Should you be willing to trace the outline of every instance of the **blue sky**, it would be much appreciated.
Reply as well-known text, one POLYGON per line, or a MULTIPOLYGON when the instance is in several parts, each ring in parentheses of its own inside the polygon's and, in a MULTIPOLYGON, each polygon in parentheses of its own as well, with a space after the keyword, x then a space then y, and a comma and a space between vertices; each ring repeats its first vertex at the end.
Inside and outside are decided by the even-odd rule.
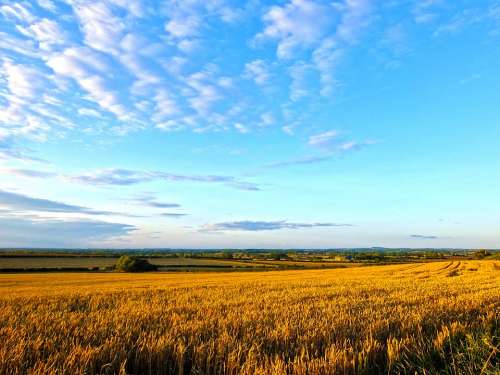
POLYGON ((17 1, 0 1, 0 246, 67 247, 285 247, 500 247, 500 171, 500 110, 500 5, 499 1, 425 0, 344 0, 234 1, 47 0, 17 1))

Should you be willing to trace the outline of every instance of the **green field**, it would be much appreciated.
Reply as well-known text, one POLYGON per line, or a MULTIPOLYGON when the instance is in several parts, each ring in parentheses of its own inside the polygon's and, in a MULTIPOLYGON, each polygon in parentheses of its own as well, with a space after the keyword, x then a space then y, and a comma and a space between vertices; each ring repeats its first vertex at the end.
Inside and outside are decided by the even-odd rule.
MULTIPOLYGON (((12 258, 0 258, 0 269, 9 268, 21 269, 42 268, 71 268, 80 267, 89 268, 96 267, 103 268, 113 266, 116 262, 117 258, 105 257, 14 257, 12 258)), ((259 266, 247 263, 235 261, 206 259, 182 258, 148 258, 149 261, 159 266, 178 266, 182 267, 186 266, 221 267, 244 267, 259 266)))
MULTIPOLYGON (((152 251, 148 252, 128 252, 130 256, 140 257, 157 267, 158 271, 223 271, 246 270, 300 269, 312 269, 357 267, 363 265, 443 261, 444 260, 454 261, 478 259, 499 260, 500 252, 482 250, 453 252, 449 251, 376 251, 367 249, 366 251, 354 251, 350 253, 339 251, 322 251, 310 252, 288 251, 257 251, 245 250, 233 251, 179 252, 167 254, 152 251)), ((119 257, 127 252, 106 252, 98 251, 94 253, 46 249, 42 250, 23 249, 13 250, 4 249, 0 254, 0 272, 49 272, 53 271, 84 272, 97 272, 112 271, 119 257)))
MULTIPOLYGON (((160 271, 188 270, 191 271, 202 270, 206 271, 211 269, 216 270, 249 269, 303 268, 332 268, 345 267, 345 265, 335 262, 315 262, 293 261, 273 261, 251 260, 214 259, 200 258, 192 258, 155 257, 151 258, 145 258, 151 263, 158 266, 160 271)), ((104 270, 113 266, 116 262, 118 258, 108 257, 77 257, 63 256, 59 257, 55 256, 18 256, 16 257, 0 257, 0 271, 27 270, 31 271, 42 270, 86 269, 93 270, 104 270)))

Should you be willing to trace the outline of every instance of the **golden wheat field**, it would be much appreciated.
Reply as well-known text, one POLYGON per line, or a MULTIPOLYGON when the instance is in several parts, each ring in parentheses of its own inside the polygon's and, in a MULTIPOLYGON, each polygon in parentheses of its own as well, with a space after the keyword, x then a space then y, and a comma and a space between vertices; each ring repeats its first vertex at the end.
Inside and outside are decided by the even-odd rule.
POLYGON ((499 357, 500 261, 450 261, 444 262, 350 268, 346 269, 223 273, 176 273, 122 274, 112 273, 32 274, 0 275, 0 374, 75 374, 114 373, 147 374, 292 374, 408 373, 498 374, 499 357))

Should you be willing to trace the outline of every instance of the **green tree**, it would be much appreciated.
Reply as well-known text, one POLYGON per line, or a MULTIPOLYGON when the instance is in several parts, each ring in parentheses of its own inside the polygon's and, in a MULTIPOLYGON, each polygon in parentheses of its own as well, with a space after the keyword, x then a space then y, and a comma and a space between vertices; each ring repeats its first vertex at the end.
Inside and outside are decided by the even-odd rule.
POLYGON ((157 270, 157 266, 152 264, 147 260, 134 257, 133 256, 123 255, 118 260, 115 266, 115 270, 118 272, 142 272, 153 271, 157 270))

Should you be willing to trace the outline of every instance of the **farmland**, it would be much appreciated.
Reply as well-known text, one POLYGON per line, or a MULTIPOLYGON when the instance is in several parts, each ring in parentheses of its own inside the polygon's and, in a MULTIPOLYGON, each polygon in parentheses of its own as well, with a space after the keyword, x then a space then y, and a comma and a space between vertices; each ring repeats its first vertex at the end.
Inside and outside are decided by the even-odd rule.
POLYGON ((178 252, 160 251, 122 251, 114 252, 110 250, 97 252, 64 250, 14 250, 2 249, 0 253, 0 273, 9 272, 62 272, 66 271, 77 272, 107 272, 112 271, 120 255, 140 256, 153 264, 161 271, 191 271, 195 272, 220 271, 291 269, 315 269, 356 267, 362 265, 423 262, 449 260, 492 259, 500 259, 500 252, 466 251, 394 251, 382 250, 352 251, 348 252, 339 250, 321 251, 262 251, 256 250, 191 252, 185 251, 178 252))
MULTIPOLYGON (((79 268, 91 268, 96 267, 100 269, 112 266, 116 263, 116 258, 106 257, 26 257, 0 258, 0 269, 30 269, 45 268, 52 269, 79 268)), ((248 266, 244 263, 226 260, 178 258, 153 258, 155 259, 146 258, 150 261, 162 267, 244 267, 248 266)))
MULTIPOLYGON (((357 264, 347 264, 344 262, 338 262, 290 261, 242 260, 222 259, 200 258, 187 258, 153 257, 155 258, 144 258, 158 267, 160 271, 229 271, 241 269, 251 270, 274 269, 321 268, 339 268, 348 266, 354 266, 357 264)), ((118 258, 108 257, 99 257, 53 256, 18 256, 14 257, 0 257, 0 272, 39 271, 109 271, 115 264, 118 258)))
POLYGON ((246 374, 417 373, 495 374, 500 370, 498 361, 500 292, 500 262, 491 260, 450 261, 329 269, 240 272, 119 274, 115 273, 46 273, 0 274, 0 373, 85 373, 246 374))

